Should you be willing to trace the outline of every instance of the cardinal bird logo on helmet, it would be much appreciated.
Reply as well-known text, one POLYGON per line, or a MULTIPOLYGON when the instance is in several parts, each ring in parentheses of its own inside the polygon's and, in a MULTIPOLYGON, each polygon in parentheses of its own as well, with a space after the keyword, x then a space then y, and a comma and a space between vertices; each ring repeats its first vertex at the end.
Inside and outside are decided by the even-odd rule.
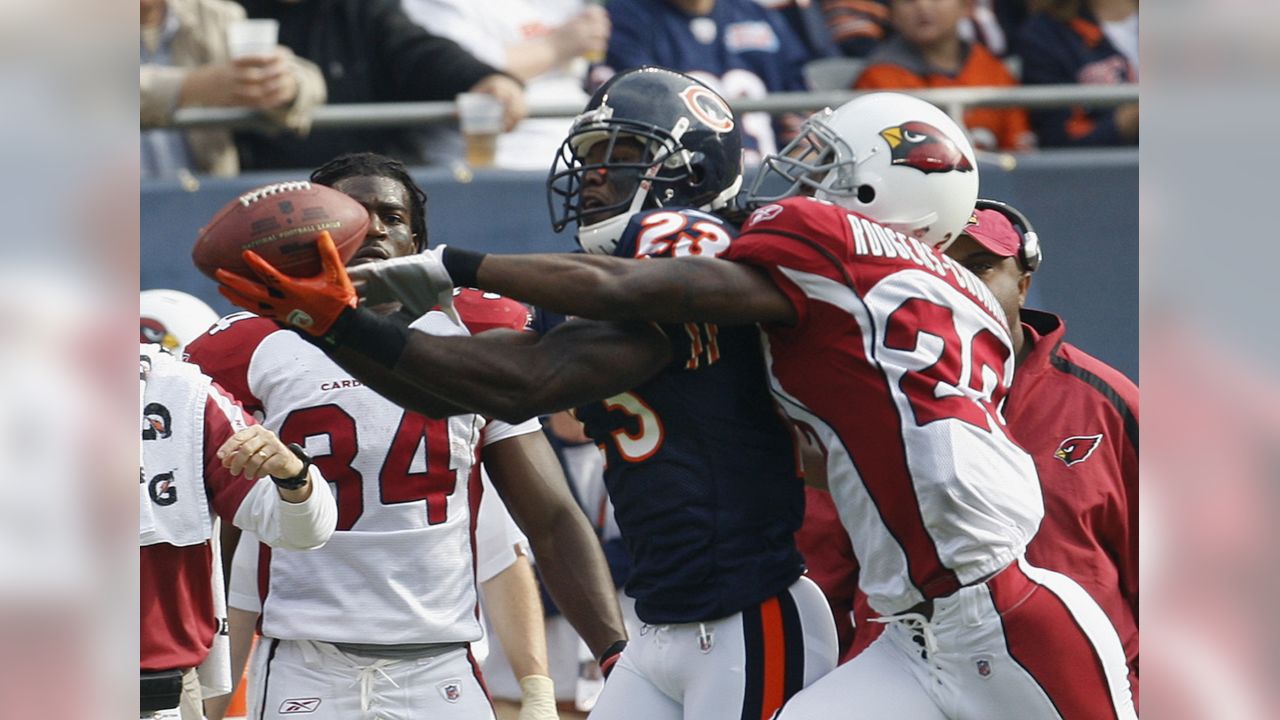
POLYGON ((880 131, 880 135, 888 142, 891 150, 891 165, 907 165, 926 173, 958 171, 969 172, 974 169, 972 164, 956 144, 939 129, 927 122, 912 121, 880 131))
POLYGON ((151 318, 140 318, 140 342, 160 344, 167 350, 174 350, 180 342, 161 322, 151 318))
POLYGON ((1063 440, 1053 455, 1064 462, 1068 467, 1088 459, 1100 443, 1103 435, 1101 434, 1086 436, 1074 436, 1063 440))

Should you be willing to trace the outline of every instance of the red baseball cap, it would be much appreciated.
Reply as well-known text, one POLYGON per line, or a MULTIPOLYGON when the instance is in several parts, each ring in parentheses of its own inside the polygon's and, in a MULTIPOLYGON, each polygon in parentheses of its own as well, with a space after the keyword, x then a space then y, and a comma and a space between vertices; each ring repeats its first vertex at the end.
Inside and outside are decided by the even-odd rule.
POLYGON ((974 212, 965 228, 961 231, 961 235, 968 235, 990 252, 1005 257, 1017 257, 1021 241, 1021 236, 1006 216, 996 210, 980 209, 974 212))

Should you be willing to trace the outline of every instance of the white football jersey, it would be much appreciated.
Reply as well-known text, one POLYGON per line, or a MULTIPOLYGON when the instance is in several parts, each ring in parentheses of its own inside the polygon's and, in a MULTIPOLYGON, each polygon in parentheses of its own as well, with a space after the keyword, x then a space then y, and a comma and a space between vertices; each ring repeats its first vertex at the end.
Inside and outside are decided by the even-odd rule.
MULTIPOLYGON (((188 348, 191 358, 285 441, 302 444, 326 477, 339 505, 337 530, 323 549, 303 552, 265 550, 257 587, 262 597, 262 633, 280 639, 375 644, 472 642, 481 636, 477 617, 472 525, 479 498, 478 465, 482 445, 540 429, 536 420, 512 426, 470 413, 436 421, 400 408, 350 376, 313 345, 272 322, 244 312, 223 319, 188 348)), ((489 301, 523 325, 528 312, 513 301, 464 292, 456 306, 469 324, 469 306, 489 301)), ((415 328, 436 334, 467 334, 442 313, 433 311, 414 323, 415 328)), ((492 328, 480 322, 475 331, 492 328)))

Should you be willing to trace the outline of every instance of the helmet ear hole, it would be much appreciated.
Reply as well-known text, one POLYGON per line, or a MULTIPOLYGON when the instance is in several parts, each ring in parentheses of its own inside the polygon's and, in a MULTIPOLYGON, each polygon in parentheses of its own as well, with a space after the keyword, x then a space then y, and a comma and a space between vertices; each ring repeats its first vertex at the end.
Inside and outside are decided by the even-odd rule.
POLYGON ((701 186, 705 179, 705 172, 703 166, 699 164, 691 166, 687 183, 692 187, 697 187, 701 186))
POLYGON ((870 185, 865 184, 859 186, 857 189, 857 200, 863 204, 870 204, 875 200, 876 194, 875 188, 870 185))

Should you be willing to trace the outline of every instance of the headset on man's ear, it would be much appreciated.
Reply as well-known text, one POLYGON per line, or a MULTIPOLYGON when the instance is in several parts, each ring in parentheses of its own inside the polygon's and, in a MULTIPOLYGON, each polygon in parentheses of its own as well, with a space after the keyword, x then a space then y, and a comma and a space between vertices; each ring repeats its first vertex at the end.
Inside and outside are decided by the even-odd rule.
POLYGON ((998 212, 1008 219, 1020 237, 1019 250, 1017 258, 1019 264, 1026 272, 1034 272, 1041 264, 1043 257, 1043 252, 1033 225, 1021 212, 1009 204, 999 201, 981 198, 976 201, 975 210, 992 210, 998 212))

